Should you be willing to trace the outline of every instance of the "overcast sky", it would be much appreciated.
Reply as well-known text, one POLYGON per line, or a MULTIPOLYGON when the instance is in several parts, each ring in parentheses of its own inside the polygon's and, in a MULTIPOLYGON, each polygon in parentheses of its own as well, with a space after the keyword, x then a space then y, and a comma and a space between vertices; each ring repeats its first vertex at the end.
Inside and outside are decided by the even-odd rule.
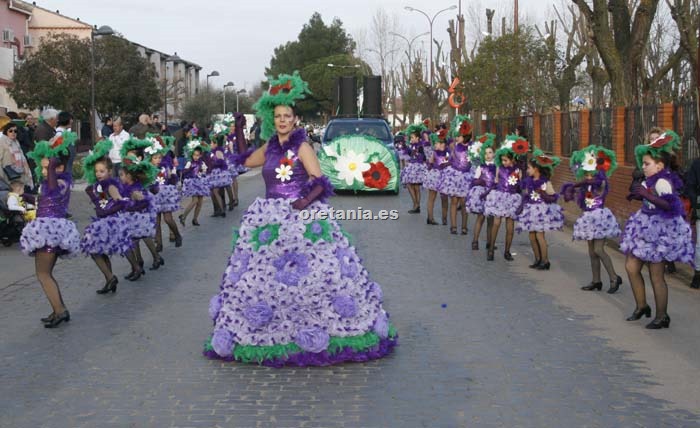
MULTIPOLYGON (((380 6, 390 15, 397 15, 401 20, 403 34, 409 37, 429 30, 428 20, 421 14, 404 10, 404 6, 412 6, 423 10, 431 16, 437 11, 459 3, 451 0, 416 1, 412 0, 361 0, 337 1, 287 0, 283 1, 261 0, 238 1, 212 0, 196 2, 179 0, 117 0, 113 1, 91 0, 36 0, 37 5, 97 26, 108 25, 132 41, 166 53, 176 53, 182 58, 203 66, 202 78, 213 70, 220 71, 221 77, 210 77, 210 85, 222 85, 232 80, 239 87, 250 87, 264 78, 264 70, 269 64, 274 48, 288 41, 296 39, 302 27, 317 10, 328 25, 335 16, 341 20, 345 29, 352 35, 369 28, 373 14, 380 6)), ((502 16, 512 17, 513 2, 501 0, 463 1, 462 6, 467 17, 469 9, 479 10, 478 17, 485 22, 485 7, 497 10, 495 21, 500 22, 502 16)), ((553 1, 519 0, 521 21, 526 19, 540 23, 546 19, 548 7, 543 6, 553 1)), ((435 21, 433 28, 435 38, 447 40, 447 22, 456 15, 456 10, 442 13, 435 21)), ((467 18, 467 27, 478 27, 467 18)), ((427 38, 424 47, 428 49, 427 38)))

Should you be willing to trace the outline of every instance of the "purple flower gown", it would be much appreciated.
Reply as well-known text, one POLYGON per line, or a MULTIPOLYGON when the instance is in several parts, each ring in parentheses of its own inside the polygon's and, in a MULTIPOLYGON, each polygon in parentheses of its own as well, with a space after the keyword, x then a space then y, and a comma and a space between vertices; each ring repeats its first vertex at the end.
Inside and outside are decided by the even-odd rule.
POLYGON ((208 168, 201 157, 198 161, 187 161, 183 173, 184 181, 183 179, 182 193, 184 197, 205 196, 210 196, 210 187, 206 172, 208 168))
POLYGON ((497 171, 498 177, 498 181, 494 189, 490 191, 484 204, 484 214, 487 216, 515 218, 518 217, 516 213, 522 201, 522 197, 520 193, 520 180, 517 175, 520 168, 517 166, 499 167, 497 171))
POLYGON ((144 199, 138 201, 131 199, 129 203, 129 207, 122 215, 126 217, 127 221, 127 228, 126 233, 130 239, 154 238, 156 234, 156 210, 153 201, 152 195, 144 189, 140 182, 129 185, 123 185, 121 190, 123 198, 132 198, 132 194, 138 190, 143 195, 144 199))
POLYGON ((155 208, 157 213, 174 212, 180 210, 181 196, 177 188, 178 180, 177 173, 172 161, 172 157, 168 154, 162 158, 159 167, 159 171, 154 184, 150 187, 156 191, 153 197, 155 208))
POLYGON ((484 208, 485 202, 482 197, 493 185, 495 181, 497 166, 492 162, 479 166, 475 172, 473 181, 470 186, 465 202, 465 206, 469 212, 477 214, 484 214, 484 208), (473 182, 477 180, 482 181, 486 184, 486 186, 473 182))
POLYGON ((427 172, 427 168, 425 164, 426 158, 423 150, 423 146, 421 142, 411 143, 408 150, 410 158, 401 172, 401 181, 402 185, 413 184, 421 184, 425 178, 427 172))
POLYGON ((677 191, 682 188, 682 182, 675 173, 666 169, 643 181, 642 185, 651 193, 664 199, 670 203, 671 207, 669 211, 658 208, 647 200, 643 200, 641 209, 632 215, 626 223, 619 248, 626 254, 635 256, 641 260, 653 263, 657 263, 665 261, 687 263, 694 267, 694 246, 692 242, 690 226, 684 219, 685 212, 677 191), (660 195, 656 188, 660 180, 664 180, 672 187, 672 192, 660 195))
POLYGON ((543 192, 547 190, 548 179, 544 177, 536 180, 532 177, 527 177, 522 181, 522 185, 525 195, 523 198, 523 209, 517 218, 516 230, 520 232, 524 231, 529 232, 545 232, 563 229, 564 218, 561 206, 554 202, 549 203, 544 201, 537 189, 543 192))
POLYGON ((422 184, 425 189, 440 192, 442 185, 443 177, 445 169, 449 164, 449 155, 447 151, 433 150, 433 161, 425 175, 425 178, 422 184))
POLYGON ((443 172, 443 179, 440 192, 452 197, 466 197, 468 193, 473 176, 471 169, 471 165, 468 154, 468 145, 455 143, 452 152, 450 163, 443 172))
POLYGON ((114 177, 91 185, 88 193, 95 207, 98 216, 85 229, 80 244, 81 251, 86 255, 110 255, 117 254, 124 255, 134 246, 128 234, 128 225, 129 219, 122 210, 127 206, 128 201, 111 199, 108 188, 114 185, 117 189, 121 188, 120 184, 114 177))
POLYGON ((620 227, 616 219, 611 210, 605 207, 605 200, 609 190, 608 182, 605 173, 601 172, 591 180, 586 180, 584 185, 578 188, 576 201, 583 213, 576 221, 573 227, 573 240, 593 240, 611 238, 619 236, 621 232, 620 227))
MULTIPOLYGON (((37 204, 36 218, 24 227, 20 240, 23 253, 27 255, 34 255, 37 250, 56 253, 61 257, 73 257, 78 255, 80 240, 80 236, 74 223, 66 218, 70 198, 72 178, 70 173, 65 172, 56 175, 57 184, 55 188, 49 187, 50 180, 45 180, 41 183, 37 204)), ((49 174, 54 174, 50 170, 49 174)))
MULTIPOLYGON (((214 324, 213 333, 205 345, 204 354, 209 357, 231 361, 251 362, 271 366, 321 366, 350 361, 365 361, 386 356, 397 343, 397 334, 382 307, 382 291, 380 286, 371 280, 359 257, 339 224, 332 220, 304 220, 290 204, 320 184, 325 187, 324 195, 332 195, 332 188, 326 176, 310 180, 298 156, 299 147, 305 139, 305 131, 301 129, 292 134, 289 141, 281 146, 276 135, 269 141, 262 172, 266 186, 266 197, 256 199, 244 213, 239 231, 234 232, 233 251, 223 277, 219 292, 210 299, 209 312, 214 324)), ((328 205, 318 200, 305 209, 310 212, 328 211, 328 205)))

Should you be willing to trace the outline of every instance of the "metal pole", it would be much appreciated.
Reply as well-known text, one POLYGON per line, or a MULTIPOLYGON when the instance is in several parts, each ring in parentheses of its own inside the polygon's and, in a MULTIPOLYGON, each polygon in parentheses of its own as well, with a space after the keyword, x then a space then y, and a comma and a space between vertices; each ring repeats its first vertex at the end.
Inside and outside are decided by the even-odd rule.
POLYGON ((94 53, 95 47, 95 30, 93 27, 91 30, 91 97, 90 120, 90 134, 91 142, 94 146, 96 139, 96 134, 95 130, 96 126, 95 119, 95 57, 94 53))
POLYGON ((166 67, 165 74, 163 82, 163 86, 164 106, 164 120, 167 127, 167 114, 168 116, 167 109, 167 61, 166 63, 166 67))
POLYGON ((240 92, 236 91, 236 112, 239 112, 239 93, 240 92))
POLYGON ((223 113, 225 116, 226 112, 226 87, 224 87, 223 90, 223 105, 224 109, 223 113))
POLYGON ((518 0, 514 0, 514 32, 517 33, 518 31, 518 0))

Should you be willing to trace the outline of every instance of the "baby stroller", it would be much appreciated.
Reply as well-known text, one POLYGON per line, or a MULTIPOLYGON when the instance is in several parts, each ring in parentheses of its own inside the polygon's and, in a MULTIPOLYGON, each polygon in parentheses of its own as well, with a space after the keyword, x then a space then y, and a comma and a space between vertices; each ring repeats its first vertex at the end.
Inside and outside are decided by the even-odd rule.
POLYGON ((8 194, 10 190, 9 186, 2 180, 0 180, 0 242, 3 246, 8 247, 19 241, 23 229, 26 223, 23 218, 22 213, 9 210, 6 203, 8 194))

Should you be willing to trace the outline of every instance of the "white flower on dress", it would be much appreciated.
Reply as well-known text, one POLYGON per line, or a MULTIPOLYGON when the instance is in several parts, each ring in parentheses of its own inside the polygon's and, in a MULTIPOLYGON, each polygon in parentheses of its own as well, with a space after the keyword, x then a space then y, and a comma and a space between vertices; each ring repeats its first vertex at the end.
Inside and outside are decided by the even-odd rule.
POLYGON ((161 185, 165 184, 165 178, 163 176, 159 175, 156 179, 157 184, 161 185))
POLYGON ((547 183, 545 183, 547 182, 543 183, 540 187, 541 190, 546 191, 547 189, 547 183))
POLYGON ((370 165, 366 161, 364 154, 356 154, 353 150, 349 150, 345 155, 339 157, 335 168, 340 172, 338 178, 345 181, 348 185, 352 185, 356 179, 357 180, 363 183, 363 177, 362 173, 370 169, 370 165))
POLYGON ((517 184, 518 183, 518 179, 517 176, 514 175, 510 175, 507 181, 508 185, 513 186, 517 184))
POLYGON ((291 175, 293 175, 292 167, 288 165, 280 165, 280 167, 276 168, 275 169, 276 174, 277 172, 276 178, 283 182, 291 180, 291 175))
POLYGON ((101 185, 99 183, 96 187, 96 192, 101 193, 103 192, 103 189, 101 185))
POLYGON ((534 191, 532 191, 530 195, 530 199, 536 202, 541 200, 541 196, 538 192, 534 191))
POLYGON ((592 208, 595 204, 595 199, 591 198, 586 198, 585 197, 584 202, 587 208, 592 208))
POLYGON ((585 155, 582 165, 582 169, 585 171, 595 171, 597 168, 597 159, 592 153, 588 152, 585 155))

